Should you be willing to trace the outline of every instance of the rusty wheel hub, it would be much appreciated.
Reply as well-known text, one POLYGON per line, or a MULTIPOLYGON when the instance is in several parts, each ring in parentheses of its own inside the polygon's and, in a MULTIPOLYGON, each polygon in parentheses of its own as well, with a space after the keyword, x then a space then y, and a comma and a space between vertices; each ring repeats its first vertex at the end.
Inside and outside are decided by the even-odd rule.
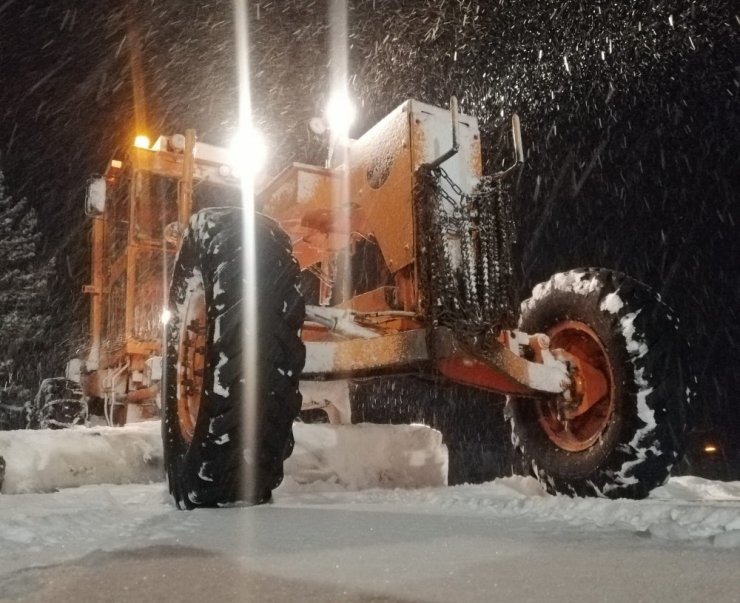
POLYGON ((201 282, 192 289, 188 291, 185 302, 185 316, 180 328, 177 380, 177 410, 180 432, 183 439, 188 443, 192 441, 201 400, 205 362, 206 326, 206 307, 204 290, 201 282))
POLYGON ((586 450, 596 442, 608 425, 614 411, 614 381, 611 367, 606 349, 596 333, 584 323, 577 321, 566 321, 557 325, 548 331, 550 347, 554 354, 562 350, 561 358, 567 361, 570 367, 572 385, 566 396, 555 397, 537 402, 539 423, 551 441, 562 449, 573 452, 586 450))

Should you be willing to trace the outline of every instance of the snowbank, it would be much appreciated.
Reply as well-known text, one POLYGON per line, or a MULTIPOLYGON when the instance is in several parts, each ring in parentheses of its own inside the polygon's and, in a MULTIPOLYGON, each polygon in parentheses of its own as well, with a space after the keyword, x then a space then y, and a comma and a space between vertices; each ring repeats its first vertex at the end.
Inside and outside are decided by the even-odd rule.
POLYGON ((282 492, 305 491, 309 489, 324 490, 360 490, 372 488, 419 488, 447 485, 448 454, 440 432, 423 425, 385 425, 373 424, 339 425, 295 423, 293 429, 296 444, 293 452, 285 464, 286 479, 280 488, 282 492))
MULTIPOLYGON (((740 482, 716 482, 694 477, 676 477, 642 501, 574 498, 548 495, 532 477, 506 477, 486 484, 446 487, 447 453, 439 432, 418 424, 397 426, 365 424, 349 426, 294 424, 296 447, 286 463, 286 480, 274 493, 275 507, 390 510, 398 512, 463 516, 483 516, 494 521, 519 521, 529 525, 554 526, 591 532, 628 532, 665 541, 704 541, 721 548, 740 549, 740 482)), ((38 526, 38 514, 60 516, 58 529, 67 533, 70 523, 86 523, 87 515, 76 517, 77 509, 102 504, 106 514, 127 505, 145 517, 174 512, 165 484, 119 487, 89 485, 153 482, 161 482, 163 473, 159 422, 150 422, 119 428, 76 429, 64 431, 21 431, 0 433, 0 455, 8 462, 2 493, 22 493, 15 496, 0 496, 0 550, 11 540, 22 546, 38 526), (83 488, 63 490, 47 497, 23 493, 52 491, 73 486, 83 488), (62 514, 61 501, 70 501, 62 514), (112 495, 123 499, 110 504, 112 495)))
POLYGON ((5 461, 5 475, 0 491, 4 494, 39 492, 51 492, 59 489, 94 484, 146 483, 163 480, 161 432, 159 422, 130 424, 123 428, 100 427, 92 428, 79 427, 62 430, 23 430, 0 432, 0 455, 5 461))
MULTIPOLYGON (((288 491, 315 483, 317 488, 340 490, 360 490, 370 488, 397 487, 414 488, 447 485, 447 450, 438 431, 422 425, 377 425, 365 424, 341 426, 296 423, 293 428, 297 446, 285 466, 286 479, 284 488, 288 491)), ((0 492, 6 494, 53 492, 59 489, 95 484, 149 483, 164 480, 160 421, 126 425, 122 428, 74 428, 66 430, 10 431, 0 433, 0 455, 6 462, 5 475, 0 492)))

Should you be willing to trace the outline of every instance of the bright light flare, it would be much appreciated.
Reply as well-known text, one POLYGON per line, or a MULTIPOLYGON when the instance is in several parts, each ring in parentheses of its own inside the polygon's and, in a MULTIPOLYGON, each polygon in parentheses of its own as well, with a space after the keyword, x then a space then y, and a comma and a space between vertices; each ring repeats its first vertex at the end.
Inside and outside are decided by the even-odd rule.
POLYGON ((267 146, 264 138, 260 132, 254 129, 249 129, 245 131, 240 130, 228 146, 229 161, 237 176, 244 176, 248 174, 252 176, 256 175, 265 166, 267 155, 267 146))
POLYGON ((326 116, 329 127, 334 136, 341 138, 347 138, 349 130, 355 119, 356 115, 356 110, 346 90, 337 90, 331 96, 327 105, 326 112, 326 116))
POLYGON ((704 446, 704 452, 708 454, 712 454, 717 453, 718 449, 715 445, 711 444, 708 444, 704 446))
POLYGON ((134 142, 134 146, 137 148, 146 149, 150 149, 150 140, 148 136, 144 135, 136 135, 134 142))
POLYGON ((170 310, 168 309, 164 309, 161 314, 161 320, 162 324, 167 325, 171 319, 172 318, 172 314, 170 310))
MULTIPOLYGON (((249 45, 247 0, 234 0, 234 13, 237 74, 239 90, 238 109, 240 131, 247 134, 236 138, 234 146, 239 164, 249 169, 237 170, 241 183, 243 236, 242 240, 243 282, 242 309, 245 328, 241 329, 242 372, 244 379, 242 395, 240 430, 242 455, 245 461, 242 466, 243 497, 248 501, 252 501, 260 494, 256 488, 258 460, 260 452, 258 393, 256 374, 259 370, 257 343, 254 330, 258 327, 257 296, 258 281, 256 277, 257 269, 255 236, 256 226, 254 207, 254 175, 261 160, 253 156, 261 147, 248 139, 254 135, 249 80, 249 45)), ((253 541, 253 537, 246 537, 245 542, 253 541)), ((265 153, 261 152, 263 163, 265 153)))

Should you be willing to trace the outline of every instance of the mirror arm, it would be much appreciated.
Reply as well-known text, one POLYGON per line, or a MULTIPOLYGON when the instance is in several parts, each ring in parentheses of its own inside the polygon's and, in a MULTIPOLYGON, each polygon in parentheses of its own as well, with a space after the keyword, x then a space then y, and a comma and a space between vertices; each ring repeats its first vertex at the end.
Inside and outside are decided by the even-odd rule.
POLYGON ((515 112, 512 116, 512 135, 514 151, 514 163, 503 171, 498 172, 493 175, 494 179, 499 180, 504 178, 514 170, 521 167, 524 163, 524 153, 521 132, 520 120, 517 114, 515 112))

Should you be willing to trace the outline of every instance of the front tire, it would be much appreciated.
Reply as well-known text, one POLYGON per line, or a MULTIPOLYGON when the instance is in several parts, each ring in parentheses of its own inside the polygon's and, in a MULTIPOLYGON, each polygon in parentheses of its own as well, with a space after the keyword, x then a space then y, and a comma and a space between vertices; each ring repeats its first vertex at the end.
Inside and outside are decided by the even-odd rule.
POLYGON ((267 502, 283 477, 283 462, 293 449, 291 425, 302 404, 297 382, 305 361, 305 348, 299 336, 306 308, 297 287, 299 270, 288 237, 274 221, 257 214, 255 228, 257 308, 258 325, 243 324, 242 211, 222 208, 202 211, 193 216, 176 261, 170 293, 171 318, 167 337, 166 395, 163 428, 165 462, 170 490, 179 508, 226 505, 240 500, 252 505, 267 502), (259 358, 253 374, 244 374, 242 344, 245 335, 255 339, 259 358), (256 379, 256 400, 245 400, 244 379, 256 379), (246 416, 252 421, 247 437, 242 425, 246 416))
POLYGON ((673 466, 679 461, 685 446, 686 420, 690 395, 690 384, 678 331, 678 320, 648 287, 622 274, 602 269, 585 269, 556 274, 550 280, 535 287, 531 298, 522 303, 519 328, 526 333, 545 333, 551 337, 551 349, 560 348, 589 363, 605 382, 604 393, 588 410, 564 413, 554 397, 536 400, 513 397, 508 399, 506 409, 512 427, 512 441, 522 454, 525 464, 549 492, 580 496, 602 496, 612 498, 644 498, 654 488, 665 482, 673 466))

